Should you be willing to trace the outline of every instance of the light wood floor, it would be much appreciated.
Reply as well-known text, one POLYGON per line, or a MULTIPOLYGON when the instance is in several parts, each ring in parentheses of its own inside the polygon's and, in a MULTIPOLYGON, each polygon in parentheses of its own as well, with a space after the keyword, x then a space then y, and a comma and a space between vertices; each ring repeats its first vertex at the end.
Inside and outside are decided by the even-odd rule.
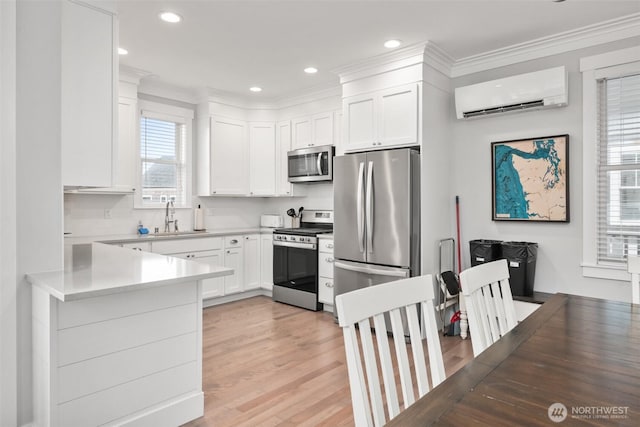
MULTIPOLYGON (((205 416, 185 425, 189 427, 262 426, 352 426, 353 422, 350 396, 342 333, 331 314, 326 312, 314 312, 274 302, 268 297, 256 297, 204 309, 203 326, 203 388, 205 395, 205 416)), ((441 337, 442 348, 447 376, 451 375, 473 358, 471 342, 457 337, 441 337)))

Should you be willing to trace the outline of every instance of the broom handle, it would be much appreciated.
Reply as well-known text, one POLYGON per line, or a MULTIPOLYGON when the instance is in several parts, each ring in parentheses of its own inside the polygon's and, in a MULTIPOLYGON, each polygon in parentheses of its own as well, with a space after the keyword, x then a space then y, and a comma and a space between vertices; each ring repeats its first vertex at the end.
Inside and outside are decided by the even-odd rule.
POLYGON ((456 199, 456 214, 457 236, 457 247, 458 269, 458 273, 462 272, 461 263, 461 258, 460 225, 460 221, 459 200, 459 196, 456 196, 455 201, 456 199))

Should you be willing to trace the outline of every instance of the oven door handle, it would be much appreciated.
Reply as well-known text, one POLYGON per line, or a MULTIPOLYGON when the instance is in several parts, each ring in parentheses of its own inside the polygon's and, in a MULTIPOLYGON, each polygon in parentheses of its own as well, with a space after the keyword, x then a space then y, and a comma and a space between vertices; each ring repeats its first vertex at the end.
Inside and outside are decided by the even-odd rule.
POLYGON ((273 241, 273 246, 278 246, 294 248, 313 250, 315 250, 317 246, 315 243, 299 243, 291 242, 273 241))

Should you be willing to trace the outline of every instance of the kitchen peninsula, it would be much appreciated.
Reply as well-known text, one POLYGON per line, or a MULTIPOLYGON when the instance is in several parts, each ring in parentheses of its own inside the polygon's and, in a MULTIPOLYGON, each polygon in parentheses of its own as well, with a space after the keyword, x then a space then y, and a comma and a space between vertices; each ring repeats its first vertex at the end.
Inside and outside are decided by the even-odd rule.
POLYGON ((202 295, 201 280, 233 274, 233 269, 212 266, 183 259, 96 243, 69 245, 65 247, 64 269, 59 271, 28 274, 27 278, 33 286, 33 305, 32 318, 34 357, 34 425, 60 426, 83 425, 179 425, 203 415, 204 399, 202 388, 202 295))

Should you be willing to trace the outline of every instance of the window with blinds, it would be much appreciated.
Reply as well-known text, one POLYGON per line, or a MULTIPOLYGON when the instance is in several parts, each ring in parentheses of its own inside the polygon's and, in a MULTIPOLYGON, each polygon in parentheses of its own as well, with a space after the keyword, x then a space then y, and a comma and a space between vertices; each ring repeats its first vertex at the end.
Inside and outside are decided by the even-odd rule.
POLYGON ((154 206, 163 205, 172 200, 176 206, 184 206, 187 202, 186 130, 186 124, 149 117, 143 110, 140 122, 140 149, 142 201, 142 206, 154 206))
POLYGON ((598 263, 610 264, 625 263, 627 255, 640 255, 640 74, 600 79, 598 83, 598 182, 597 249, 598 263))

